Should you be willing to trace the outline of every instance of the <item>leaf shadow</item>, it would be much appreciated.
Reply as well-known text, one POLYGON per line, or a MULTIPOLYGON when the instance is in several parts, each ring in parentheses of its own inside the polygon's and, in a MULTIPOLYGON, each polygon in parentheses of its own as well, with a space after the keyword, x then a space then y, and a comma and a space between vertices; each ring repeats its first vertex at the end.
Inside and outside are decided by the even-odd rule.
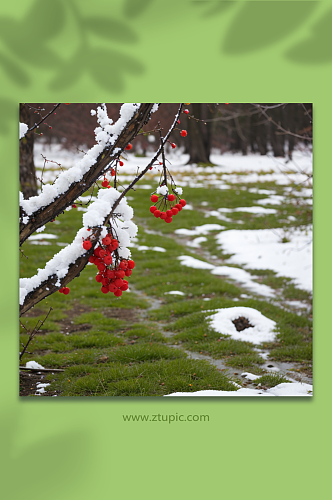
POLYGON ((91 452, 91 444, 88 440, 87 434, 74 428, 69 430, 55 432, 51 437, 38 438, 37 426, 35 425, 33 430, 37 437, 35 442, 18 453, 13 452, 14 439, 19 423, 17 414, 6 414, 1 418, 1 429, 5 429, 2 450, 7 459, 2 469, 7 469, 3 477, 2 484, 4 491, 11 491, 11 498, 19 498, 22 492, 22 485, 29 485, 38 480, 39 490, 35 492, 35 498, 40 498, 44 495, 42 486, 54 485, 47 490, 47 497, 51 500, 55 500, 62 496, 61 486, 54 480, 56 470, 56 477, 61 477, 61 485, 66 484, 66 496, 75 488, 84 474, 88 474, 88 463, 86 458, 91 452))
POLYGON ((223 13, 228 10, 236 4, 238 3, 237 0, 233 0, 219 1, 218 2, 212 1, 204 1, 197 0, 199 1, 193 1, 191 2, 194 7, 200 7, 202 6, 207 7, 211 7, 206 9, 204 13, 200 14, 204 18, 214 16, 219 13, 223 13))
POLYGON ((324 14, 312 28, 312 34, 308 38, 297 43, 287 50, 285 54, 286 58, 294 62, 305 64, 324 64, 332 62, 331 40, 332 18, 332 7, 329 11, 324 13, 324 14))
POLYGON ((288 1, 286 2, 274 1, 265 2, 257 1, 244 2, 242 7, 228 28, 222 47, 223 52, 230 55, 240 55, 256 51, 271 45, 283 39, 292 33, 301 26, 304 21, 312 14, 318 3, 314 1, 288 1))
POLYGON ((155 0, 125 0, 123 9, 125 16, 129 18, 133 18, 137 17, 143 13, 154 1, 155 0))

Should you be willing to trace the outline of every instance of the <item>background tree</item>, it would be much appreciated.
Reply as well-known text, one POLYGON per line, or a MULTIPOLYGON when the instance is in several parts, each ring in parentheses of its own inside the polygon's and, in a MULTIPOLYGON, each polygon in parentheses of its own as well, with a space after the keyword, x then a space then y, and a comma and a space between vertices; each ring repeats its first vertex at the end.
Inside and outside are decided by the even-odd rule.
MULTIPOLYGON (((35 170, 33 153, 34 139, 34 132, 29 132, 20 142, 20 147, 19 156, 20 160, 19 171, 21 190, 26 198, 37 195, 37 183, 35 170)), ((20 122, 28 125, 30 129, 34 124, 34 117, 31 113, 27 104, 20 104, 19 115, 20 122)))

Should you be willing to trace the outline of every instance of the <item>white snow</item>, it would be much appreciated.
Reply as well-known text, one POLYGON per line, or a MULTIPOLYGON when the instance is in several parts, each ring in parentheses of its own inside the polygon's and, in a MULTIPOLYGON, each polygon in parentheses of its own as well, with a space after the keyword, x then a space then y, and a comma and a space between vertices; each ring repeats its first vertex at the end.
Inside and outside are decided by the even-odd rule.
POLYGON ((19 123, 19 139, 20 139, 25 136, 26 132, 27 134, 28 128, 29 128, 27 124, 23 123, 19 123))
POLYGON ((226 266, 219 266, 210 271, 212 274, 225 276, 240 283, 245 287, 251 291, 267 297, 275 297, 275 291, 270 287, 266 285, 258 283, 253 280, 254 276, 253 276, 248 272, 242 269, 226 266))
POLYGON ((253 373, 247 372, 243 372, 241 375, 241 377, 243 377, 248 380, 252 381, 257 379, 261 377, 260 376, 252 374, 253 373))
POLYGON ((178 392, 166 395, 164 397, 175 396, 182 396, 207 397, 214 396, 212 397, 229 396, 277 396, 281 397, 286 396, 312 396, 313 392, 313 386, 309 384, 295 382, 293 383, 283 383, 267 390, 243 388, 236 391, 205 390, 194 392, 178 392))
MULTIPOLYGON (((251 207, 239 207, 231 209, 225 208, 219 208, 218 211, 222 213, 241 212, 246 212, 256 214, 263 214, 261 215, 269 214, 273 214, 277 213, 277 210, 273 209, 267 209, 263 207, 253 206, 251 207)), ((260 202, 259 200, 258 203, 260 202)))
POLYGON ((273 289, 266 285, 260 284, 255 282, 249 272, 238 268, 226 266, 215 266, 209 263, 202 261, 190 256, 183 255, 183 256, 176 257, 181 261, 182 265, 196 269, 205 269, 210 270, 212 274, 226 276, 231 279, 239 282, 251 291, 255 292, 261 295, 269 297, 274 297, 275 293, 273 289))
POLYGON ((184 228, 176 229, 174 232, 175 234, 187 236, 201 235, 205 235, 207 234, 211 231, 216 231, 225 229, 225 226, 223 226, 219 224, 203 224, 205 225, 197 226, 193 229, 188 229, 184 228))
POLYGON ((179 291, 167 291, 169 292, 165 292, 164 294, 177 295, 182 295, 180 296, 186 295, 183 292, 179 291))
POLYGON ((138 246, 135 248, 139 251, 153 251, 162 252, 166 252, 166 249, 161 247, 156 246, 154 247, 150 247, 143 245, 139 246, 138 246))
POLYGON ((269 269, 275 271, 278 276, 284 276, 293 278, 298 286, 308 291, 312 291, 312 226, 306 232, 300 229, 296 229, 292 232, 286 235, 290 242, 282 243, 283 231, 276 229, 248 230, 234 230, 224 231, 217 235, 216 239, 225 253, 234 254, 227 262, 234 264, 246 265, 253 269, 269 269))
POLYGON ((36 394, 38 395, 42 394, 46 392, 45 388, 49 386, 51 384, 47 383, 37 383, 36 385, 37 389, 36 390, 36 394))
POLYGON ((168 189, 166 185, 162 185, 164 186, 158 186, 157 190, 156 191, 157 194, 160 194, 164 196, 168 194, 168 189))
POLYGON ((178 256, 177 259, 180 260, 182 265, 196 269, 207 269, 211 270, 215 268, 215 266, 206 262, 202 261, 201 261, 190 256, 182 255, 184 256, 178 256))
POLYGON ((200 248, 201 244, 202 243, 208 240, 207 239, 207 238, 203 236, 199 237, 198 237, 191 241, 189 241, 185 244, 188 246, 194 248, 200 248))
POLYGON ((34 361, 30 361, 26 362, 26 368, 40 369, 44 369, 44 367, 38 363, 34 361))
POLYGON ((224 335, 230 335, 234 340, 247 341, 255 344, 259 344, 263 342, 272 342, 275 338, 276 332, 274 331, 276 328, 276 322, 266 317, 256 309, 245 307, 230 307, 232 308, 219 309, 217 313, 211 316, 208 320, 211 326, 215 331, 224 335), (245 329, 241 331, 237 331, 233 321, 240 317, 244 317, 254 326, 245 329))
MULTIPOLYGON (((41 234, 31 235, 28 239, 28 241, 38 240, 49 239, 57 239, 58 237, 59 236, 49 233, 45 233, 41 234)), ((37 230, 36 232, 41 232, 37 230)), ((43 227, 45 227, 44 225, 43 227)), ((39 229, 41 229, 40 227, 39 229)))

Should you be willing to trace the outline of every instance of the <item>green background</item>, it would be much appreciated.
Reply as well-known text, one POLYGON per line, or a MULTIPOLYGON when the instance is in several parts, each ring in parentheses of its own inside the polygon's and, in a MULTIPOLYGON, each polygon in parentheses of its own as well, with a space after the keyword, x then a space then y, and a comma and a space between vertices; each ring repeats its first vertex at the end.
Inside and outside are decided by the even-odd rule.
POLYGON ((2 229, 1 330, 1 432, 2 486, 7 498, 45 499, 132 498, 204 498, 232 496, 236 498, 312 498, 318 487, 322 490, 329 474, 330 430, 330 291, 331 272, 328 264, 330 237, 329 224, 331 180, 331 38, 332 10, 330 2, 281 1, 275 2, 200 2, 143 0, 69 0, 14 0, 0 7, 0 59, 1 225, 2 229), (283 398, 145 399, 31 398, 18 400, 18 309, 17 210, 18 166, 17 124, 19 102, 73 102, 179 102, 314 102, 315 203, 314 398, 283 398), (122 413, 176 414, 210 414, 210 423, 124 423, 122 413))

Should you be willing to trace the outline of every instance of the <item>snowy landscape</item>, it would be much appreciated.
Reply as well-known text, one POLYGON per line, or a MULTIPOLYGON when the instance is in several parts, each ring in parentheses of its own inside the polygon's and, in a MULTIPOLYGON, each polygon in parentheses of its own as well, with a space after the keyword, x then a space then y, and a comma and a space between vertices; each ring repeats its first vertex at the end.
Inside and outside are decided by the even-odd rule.
MULTIPOLYGON (((149 198, 159 185, 161 168, 157 163, 122 203, 124 226, 134 224, 122 258, 133 258, 137 263, 127 291, 118 299, 100 298, 105 316, 115 318, 110 311, 114 307, 121 317, 133 322, 131 327, 121 324, 108 330, 96 308, 97 300, 89 289, 96 287, 91 263, 76 281, 91 283, 76 287, 75 308, 82 311, 82 321, 70 312, 68 304, 62 310, 58 296, 53 307, 57 309, 59 322, 50 328, 45 324, 51 343, 47 343, 47 335, 40 340, 35 352, 27 356, 26 367, 39 369, 35 395, 70 395, 69 382, 77 375, 77 388, 87 376, 63 360, 77 356, 90 358, 87 352, 78 353, 88 332, 83 329, 79 340, 79 324, 95 331, 96 347, 115 347, 119 328, 123 345, 131 344, 128 349, 139 348, 141 325, 148 324, 154 336, 148 349, 156 347, 155 340, 165 352, 165 359, 172 359, 172 352, 178 357, 169 363, 185 359, 191 363, 202 363, 226 377, 229 389, 209 388, 194 390, 194 383, 188 383, 188 390, 173 390, 163 396, 311 396, 313 392, 311 357, 308 353, 312 314, 312 155, 310 147, 301 145, 293 153, 292 160, 271 155, 221 153, 214 149, 210 157, 211 165, 187 164, 189 156, 178 150, 167 149, 168 166, 177 187, 182 188, 187 203, 171 224, 162 224, 149 213, 149 198), (57 384, 51 372, 44 376, 42 369, 60 368, 65 370, 69 369, 57 384), (66 313, 76 327, 64 329, 66 313), (112 338, 98 343, 98 331, 105 339, 107 331, 112 333, 112 338), (153 269, 160 278, 159 283, 150 276, 153 269), (297 329, 294 339, 287 325, 297 329), (64 352, 71 337, 70 355, 64 352), (53 342, 55 347, 53 359, 49 352, 53 342), (97 319, 97 326, 91 323, 94 314, 97 319), (140 277, 133 279, 136 269, 140 277)), ((82 228, 77 234, 78 245, 88 235, 87 228, 98 223, 91 204, 114 203, 113 189, 77 198, 75 208, 69 207, 63 215, 28 238, 25 244, 24 253, 40 251, 41 260, 69 247, 69 226, 82 228)), ((40 141, 35 144, 34 154, 37 178, 48 184, 53 183, 63 171, 82 161, 83 153, 64 149, 58 144, 48 145, 40 141), (46 164, 42 155, 49 160, 46 164)), ((128 152, 119 172, 121 183, 117 196, 148 163, 153 155, 152 149, 143 156, 128 152)), ((41 261, 34 283, 22 269, 21 299, 42 280, 46 272, 41 261)), ((101 349, 96 363, 120 362, 115 351, 101 349)), ((131 371, 137 352, 126 360, 125 368, 131 371)), ((104 364, 102 383, 106 379, 104 364)))

